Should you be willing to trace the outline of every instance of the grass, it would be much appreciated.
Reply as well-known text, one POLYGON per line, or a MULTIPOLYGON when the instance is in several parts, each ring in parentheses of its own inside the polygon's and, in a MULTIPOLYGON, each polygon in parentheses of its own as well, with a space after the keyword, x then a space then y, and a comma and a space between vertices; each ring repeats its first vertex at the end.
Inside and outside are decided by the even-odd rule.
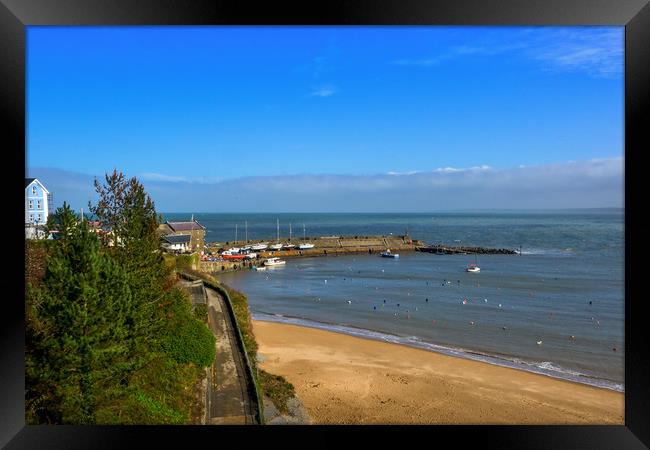
POLYGON ((287 403, 291 398, 295 397, 295 391, 294 386, 281 376, 271 374, 263 370, 259 370, 259 377, 264 393, 273 403, 277 407, 279 411, 285 414, 289 412, 287 403))

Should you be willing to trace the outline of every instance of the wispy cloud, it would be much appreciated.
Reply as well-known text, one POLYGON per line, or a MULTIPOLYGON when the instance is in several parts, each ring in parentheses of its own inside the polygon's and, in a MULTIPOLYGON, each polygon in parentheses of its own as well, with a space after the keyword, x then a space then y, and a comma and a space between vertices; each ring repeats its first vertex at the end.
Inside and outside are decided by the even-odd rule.
POLYGON ((540 64, 542 69, 553 72, 582 72, 594 77, 613 78, 622 76, 624 68, 624 37, 622 29, 610 27, 588 27, 558 28, 536 27, 517 30, 508 33, 498 32, 484 36, 482 43, 469 42, 462 45, 456 45, 442 50, 436 55, 429 55, 420 59, 401 59, 390 61, 392 65, 420 67, 428 67, 436 65, 445 60, 475 56, 491 56, 509 54, 520 56, 540 64))
POLYGON ((559 30, 546 38, 534 43, 527 52, 529 56, 541 62, 546 64, 547 69, 558 71, 579 71, 586 72, 593 76, 610 78, 623 75, 624 66, 624 43, 622 31, 614 29, 596 29, 580 31, 559 30))
POLYGON ((141 173, 138 177, 144 180, 156 181, 179 182, 184 181, 188 181, 188 179, 184 177, 167 175, 156 173, 141 173))
MULTIPOLYGON (((500 208, 540 208, 623 207, 624 157, 612 158, 565 162, 554 164, 497 169, 486 165, 463 168, 445 167, 423 171, 395 172, 374 175, 316 174, 247 177, 206 183, 154 180, 146 181, 145 187, 154 200, 159 211, 257 211, 261 212, 286 211, 322 212, 333 211, 365 212, 374 211, 421 211, 443 209, 500 208)), ((65 200, 74 205, 84 207, 93 194, 92 176, 45 168, 32 168, 29 175, 39 177, 54 195, 57 207, 65 200)))
POLYGON ((315 88, 311 90, 310 96, 319 97, 329 97, 339 92, 339 90, 336 86, 330 85, 323 85, 325 86, 320 86, 315 88))

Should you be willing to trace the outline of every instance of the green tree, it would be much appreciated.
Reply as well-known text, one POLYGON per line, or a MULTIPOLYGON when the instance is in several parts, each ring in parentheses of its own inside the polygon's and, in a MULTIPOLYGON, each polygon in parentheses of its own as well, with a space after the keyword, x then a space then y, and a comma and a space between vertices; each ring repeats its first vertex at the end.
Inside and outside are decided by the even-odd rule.
POLYGON ((66 236, 66 245, 57 246, 50 257, 42 287, 30 294, 31 307, 28 314, 26 368, 27 406, 32 415, 28 419, 37 422, 71 423, 94 424, 97 409, 112 397, 120 394, 120 382, 129 372, 127 349, 124 340, 128 334, 126 324, 133 316, 133 301, 126 271, 101 252, 98 238, 90 231, 84 222, 71 228, 66 236))
POLYGON ((173 283, 170 277, 171 271, 165 266, 160 247, 160 241, 157 231, 158 223, 154 202, 145 191, 143 185, 135 178, 128 179, 115 169, 111 174, 106 174, 104 184, 95 179, 95 190, 100 195, 96 205, 89 204, 90 210, 101 222, 110 228, 110 242, 104 241, 106 246, 112 243, 110 254, 121 267, 127 272, 133 297, 135 315, 128 321, 129 333, 128 339, 131 364, 136 368, 141 367, 152 359, 151 348, 159 348, 159 337, 161 328, 164 324, 163 308, 166 294, 173 283))
POLYGON ((67 241, 71 235, 79 220, 76 214, 64 200, 63 206, 56 209, 55 213, 49 216, 45 227, 47 234, 56 230, 63 243, 67 241))

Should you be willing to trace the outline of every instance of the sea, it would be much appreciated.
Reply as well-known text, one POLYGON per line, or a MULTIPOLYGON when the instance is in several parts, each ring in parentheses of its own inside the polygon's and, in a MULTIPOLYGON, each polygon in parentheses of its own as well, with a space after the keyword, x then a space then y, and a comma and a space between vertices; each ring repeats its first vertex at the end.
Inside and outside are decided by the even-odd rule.
MULTIPOLYGON (((399 259, 383 258, 376 254, 360 254, 287 259, 287 265, 257 272, 248 270, 217 274, 221 281, 247 294, 253 319, 302 325, 419 348, 624 392, 624 209, 596 209, 592 210, 526 211, 475 211, 402 214, 298 213, 269 214, 249 213, 218 213, 194 214, 194 218, 207 227, 206 241, 217 242, 248 239, 275 240, 277 219, 281 236, 288 236, 290 223, 293 237, 384 235, 405 235, 433 244, 510 248, 520 253, 515 255, 440 255, 417 252, 401 252, 399 259), (464 270, 469 263, 479 263, 480 273, 469 273, 464 270)), ((165 220, 188 220, 191 214, 166 214, 165 220)))

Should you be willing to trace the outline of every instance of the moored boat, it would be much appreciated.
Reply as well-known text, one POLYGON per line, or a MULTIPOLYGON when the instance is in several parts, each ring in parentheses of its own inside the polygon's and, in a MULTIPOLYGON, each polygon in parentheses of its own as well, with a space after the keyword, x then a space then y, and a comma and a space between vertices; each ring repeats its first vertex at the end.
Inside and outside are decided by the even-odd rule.
POLYGON ((282 248, 282 244, 280 243, 279 236, 279 219, 277 219, 277 238, 276 244, 273 244, 269 246, 269 249, 272 250, 279 250, 282 248))
POLYGON ((245 255, 239 254, 235 254, 228 250, 221 253, 222 258, 226 260, 242 260, 247 256, 245 255))
POLYGON ((268 246, 268 245, 264 243, 259 243, 261 244, 255 244, 251 246, 251 249, 257 251, 264 250, 269 247, 268 246))
MULTIPOLYGON (((301 250, 311 249, 314 248, 314 244, 310 243, 301 243, 298 248, 301 250)), ((303 222, 303 240, 306 240, 306 236, 305 225, 303 222)))
POLYGON ((478 258, 476 254, 475 255, 475 263, 473 264, 468 264, 468 265, 465 270, 468 272, 473 273, 475 273, 480 272, 480 268, 478 265, 478 258))
POLYGON ((265 260, 264 265, 265 266, 269 267, 270 266, 277 266, 286 264, 286 261, 282 260, 276 257, 272 257, 265 260))
POLYGON ((381 257, 395 258, 399 258, 399 254, 395 254, 391 253, 390 249, 385 250, 387 251, 380 253, 381 257))

